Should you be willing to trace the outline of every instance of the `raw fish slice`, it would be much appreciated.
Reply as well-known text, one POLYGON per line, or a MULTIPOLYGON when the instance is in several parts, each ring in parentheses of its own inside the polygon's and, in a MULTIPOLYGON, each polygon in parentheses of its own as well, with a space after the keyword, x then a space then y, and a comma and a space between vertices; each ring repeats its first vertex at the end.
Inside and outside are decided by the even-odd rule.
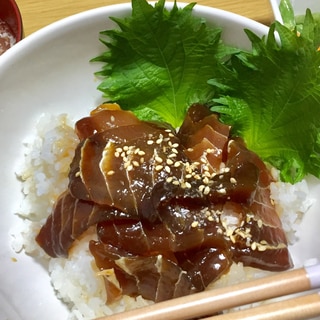
MULTIPOLYGON (((124 295, 136 296, 141 295, 145 298, 157 302, 181 296, 187 295, 195 291, 186 273, 174 262, 161 255, 157 254, 149 256, 139 255, 140 256, 133 255, 111 245, 100 242, 90 241, 90 250, 95 254, 97 266, 101 269, 108 269, 110 273, 112 269, 117 279, 116 285, 109 275, 107 278, 108 288, 116 286, 121 292, 124 295)), ((114 299, 118 298, 113 296, 114 299)))
POLYGON ((74 198, 68 191, 62 193, 56 203, 52 213, 47 219, 45 223, 42 227, 36 238, 37 242, 44 250, 47 254, 53 257, 67 257, 70 249, 75 240, 80 236, 91 226, 96 224, 100 221, 107 220, 124 219, 128 218, 125 214, 115 209, 108 206, 100 206, 93 203, 74 198))
POLYGON ((179 177, 181 169, 165 162, 168 156, 172 154, 172 149, 176 151, 174 155, 177 161, 186 156, 172 147, 176 145, 177 139, 168 128, 159 126, 152 123, 142 122, 137 125, 133 125, 111 129, 96 134, 82 141, 77 148, 74 159, 71 165, 69 189, 74 197, 84 200, 89 200, 99 204, 110 205, 135 216, 139 215, 139 205, 144 197, 159 180, 165 180, 168 176, 173 174, 179 177))
POLYGON ((95 109, 91 112, 89 117, 85 117, 76 122, 75 126, 75 130, 80 140, 86 139, 96 133, 104 131, 108 129, 118 127, 136 124, 140 122, 132 112, 128 111, 121 110, 120 106, 116 104, 102 104, 95 109))

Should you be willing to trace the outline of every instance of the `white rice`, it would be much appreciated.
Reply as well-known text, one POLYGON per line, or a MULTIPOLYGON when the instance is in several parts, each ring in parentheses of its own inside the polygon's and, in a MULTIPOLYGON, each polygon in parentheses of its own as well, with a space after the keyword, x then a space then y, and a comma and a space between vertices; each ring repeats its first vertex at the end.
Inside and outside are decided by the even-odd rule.
MULTIPOLYGON (((48 271, 51 277, 51 281, 58 297, 70 307, 70 314, 69 319, 90 319, 130 309, 152 303, 140 297, 136 299, 125 297, 118 303, 106 306, 106 294, 103 280, 94 264, 94 260, 88 249, 87 243, 94 233, 90 228, 73 247, 69 259, 48 257, 35 242, 35 237, 47 217, 51 213, 52 207, 57 197, 66 189, 68 181, 67 176, 69 168, 78 140, 73 129, 73 122, 65 115, 55 116, 44 114, 40 119, 34 133, 24 141, 24 156, 19 167, 16 172, 22 183, 22 190, 25 196, 19 212, 23 222, 19 228, 14 232, 12 246, 18 252, 23 251, 37 259, 48 260, 48 271)), ((290 243, 294 243, 296 239, 295 232, 303 215, 308 209, 313 201, 308 198, 308 184, 303 181, 295 185, 279 182, 273 183, 271 187, 272 197, 278 210, 290 243)), ((209 288, 225 286, 254 277, 260 277, 269 273, 264 271, 251 268, 245 268, 240 264, 234 264, 229 273, 209 288)), ((275 170, 273 175, 278 175, 275 170)))

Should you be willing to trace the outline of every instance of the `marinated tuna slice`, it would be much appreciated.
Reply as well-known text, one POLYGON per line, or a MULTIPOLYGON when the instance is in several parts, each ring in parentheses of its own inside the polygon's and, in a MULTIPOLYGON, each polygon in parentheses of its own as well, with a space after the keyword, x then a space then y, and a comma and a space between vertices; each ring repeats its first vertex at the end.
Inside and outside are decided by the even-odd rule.
POLYGON ((68 190, 59 198, 52 213, 38 235, 37 241, 50 256, 67 256, 73 242, 89 227, 95 224, 97 239, 90 242, 90 250, 105 281, 109 303, 124 294, 132 296, 142 295, 146 299, 160 301, 202 290, 227 272, 233 262, 241 262, 245 265, 275 271, 286 270, 292 266, 286 239, 280 219, 270 198, 270 185, 272 178, 265 164, 252 152, 247 149, 242 140, 230 138, 230 127, 219 122, 218 116, 202 105, 192 105, 178 133, 168 125, 138 120, 132 113, 123 111, 116 105, 107 105, 96 109, 90 116, 79 121, 75 127, 81 140, 75 151, 75 155, 70 167, 68 190))
POLYGON ((208 285, 214 281, 218 280, 222 275, 227 273, 232 263, 232 260, 228 252, 228 250, 220 248, 212 247, 205 247, 197 250, 193 250, 185 252, 177 253, 177 257, 178 263, 182 269, 186 271, 189 279, 191 279, 191 282, 196 291, 199 292, 205 290, 208 285))
POLYGON ((119 105, 115 104, 102 104, 95 109, 91 112, 89 117, 85 117, 76 122, 75 126, 75 130, 78 136, 81 140, 85 139, 98 132, 101 132, 106 130, 112 128, 130 125, 137 124, 140 122, 132 112, 128 111, 121 110, 119 105))
POLYGON ((219 122, 218 117, 216 114, 210 112, 208 108, 202 105, 195 104, 190 107, 186 117, 179 131, 178 136, 186 150, 185 152, 191 161, 199 161, 209 167, 211 172, 215 172, 219 171, 222 161, 223 163, 230 132, 230 127, 219 122))
POLYGON ((181 178, 181 167, 175 166, 176 162, 184 162, 186 158, 183 152, 179 150, 179 144, 177 139, 169 128, 146 122, 140 122, 139 124, 113 128, 93 135, 81 142, 76 151, 74 159, 71 165, 69 189, 72 195, 77 198, 94 202, 103 205, 109 205, 136 217, 140 215, 139 205, 152 190, 153 186, 159 181, 165 180, 172 175, 181 178))
MULTIPOLYGON (((106 269, 113 270, 112 272, 116 277, 118 281, 114 282, 110 277, 110 273, 105 276, 109 288, 116 287, 123 295, 127 295, 135 297, 139 295, 146 299, 158 302, 190 294, 195 292, 189 280, 186 272, 182 269, 173 261, 159 254, 151 255, 134 255, 121 251, 120 253, 118 248, 95 241, 90 241, 90 250, 95 253, 97 266, 101 269, 106 269)), ((113 299, 117 299, 118 295, 113 295, 113 299)))
POLYGON ((257 155, 247 149, 240 140, 230 140, 228 148, 228 159, 227 166, 235 165, 240 166, 245 160, 255 164, 259 171, 259 179, 257 187, 246 207, 246 218, 242 226, 235 232, 239 234, 235 238, 235 260, 251 266, 274 271, 287 269, 292 267, 292 263, 287 246, 287 241, 285 233, 282 227, 282 223, 270 198, 270 184, 273 180, 266 166, 257 155))
MULTIPOLYGON (((232 204, 233 211, 245 212, 245 216, 238 228, 233 228, 228 232, 236 232, 234 250, 235 260, 243 262, 247 265, 272 270, 284 270, 292 266, 287 246, 286 236, 282 228, 280 219, 270 198, 270 184, 273 180, 266 166, 257 155, 247 149, 240 139, 218 138, 214 135, 210 136, 208 126, 211 126, 212 130, 217 130, 221 136, 229 134, 229 127, 223 125, 218 122, 217 118, 202 107, 195 105, 189 109, 185 122, 182 126, 182 133, 184 144, 189 148, 185 153, 195 161, 199 161, 208 171, 212 176, 212 170, 230 173, 229 180, 237 192, 230 194, 231 189, 224 180, 223 176, 220 176, 221 180, 220 191, 225 193, 229 199, 226 203, 225 212, 229 201, 241 203, 241 207, 232 204), (217 157, 208 157, 208 152, 211 148, 216 155, 220 151, 222 161, 217 165, 217 157), (188 135, 187 125, 190 125, 192 134, 188 135), (201 133, 204 133, 203 137, 209 141, 201 140, 201 133), (215 146, 210 148, 210 143, 215 146)), ((214 179, 207 178, 213 188, 218 189, 213 183, 214 179)), ((210 197, 211 202, 215 201, 210 197)))
POLYGON ((124 213, 108 206, 100 206, 91 202, 80 200, 75 198, 66 190, 57 200, 52 214, 48 218, 35 239, 48 255, 55 257, 68 257, 68 252, 74 241, 80 236, 91 226, 96 224, 100 221, 107 220, 122 219, 126 219, 127 217, 124 213))
POLYGON ((195 225, 194 217, 190 216, 186 220, 183 225, 169 226, 162 224, 157 224, 153 226, 147 223, 131 221, 123 222, 116 221, 112 223, 108 222, 102 222, 98 224, 98 240, 95 247, 91 247, 91 252, 99 260, 98 264, 105 269, 111 266, 114 259, 119 257, 110 256, 110 252, 104 253, 100 250, 102 246, 117 248, 122 252, 126 252, 127 256, 156 256, 160 255, 173 263, 178 265, 187 273, 187 277, 189 284, 194 290, 199 291, 203 290, 212 281, 219 278, 222 274, 227 272, 232 262, 232 258, 230 254, 230 242, 223 233, 221 224, 216 213, 207 209, 202 209, 202 223, 195 225))
POLYGON ((145 298, 157 302, 166 300, 180 296, 192 293, 192 289, 189 282, 185 271, 181 269, 178 265, 158 254, 157 256, 125 258, 121 258, 115 262, 119 269, 131 276, 135 279, 138 289, 137 294, 141 295, 145 298))

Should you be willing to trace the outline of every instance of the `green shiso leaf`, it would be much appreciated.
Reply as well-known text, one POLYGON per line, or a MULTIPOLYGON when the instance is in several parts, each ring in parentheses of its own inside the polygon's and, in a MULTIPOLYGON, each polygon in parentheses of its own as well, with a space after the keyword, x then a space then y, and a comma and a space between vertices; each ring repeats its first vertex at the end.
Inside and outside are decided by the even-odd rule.
POLYGON ((224 93, 218 98, 213 99, 217 105, 212 110, 222 113, 222 120, 233 126, 233 134, 243 137, 249 149, 255 151, 262 159, 280 169, 282 180, 294 183, 302 179, 308 172, 320 178, 320 52, 316 50, 315 35, 315 29, 311 13, 307 11, 305 22, 300 34, 288 27, 276 22, 271 27, 267 38, 259 38, 250 31, 246 31, 252 43, 253 49, 251 53, 243 52, 233 57, 229 71, 225 73, 224 79, 215 79, 209 82, 216 88, 219 80, 225 87, 224 93), (280 42, 274 35, 279 34, 280 42))
POLYGON ((216 76, 222 67, 221 60, 229 51, 220 40, 221 30, 217 28, 208 26, 203 19, 192 15, 194 3, 188 5, 181 9, 175 3, 170 11, 165 8, 165 1, 161 0, 154 5, 149 4, 144 0, 132 0, 132 15, 123 19, 111 18, 120 28, 101 32, 103 42, 107 47, 107 51, 92 60, 106 63, 98 74, 104 78, 98 88, 107 100, 119 103, 123 109, 130 109, 143 119, 160 120, 165 121, 176 127, 180 126, 185 116, 186 111, 192 103, 206 103, 213 97, 214 93, 213 87, 207 84, 208 79, 216 76))

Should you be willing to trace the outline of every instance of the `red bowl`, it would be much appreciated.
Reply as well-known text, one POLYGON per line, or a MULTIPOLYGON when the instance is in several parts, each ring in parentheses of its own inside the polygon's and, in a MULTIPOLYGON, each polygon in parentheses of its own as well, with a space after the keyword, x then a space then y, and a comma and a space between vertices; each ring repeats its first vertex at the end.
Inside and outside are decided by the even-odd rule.
POLYGON ((13 35, 17 43, 18 42, 23 38, 23 27, 21 14, 17 4, 14 0, 0 0, 0 21, 2 21, 6 23, 13 35))

